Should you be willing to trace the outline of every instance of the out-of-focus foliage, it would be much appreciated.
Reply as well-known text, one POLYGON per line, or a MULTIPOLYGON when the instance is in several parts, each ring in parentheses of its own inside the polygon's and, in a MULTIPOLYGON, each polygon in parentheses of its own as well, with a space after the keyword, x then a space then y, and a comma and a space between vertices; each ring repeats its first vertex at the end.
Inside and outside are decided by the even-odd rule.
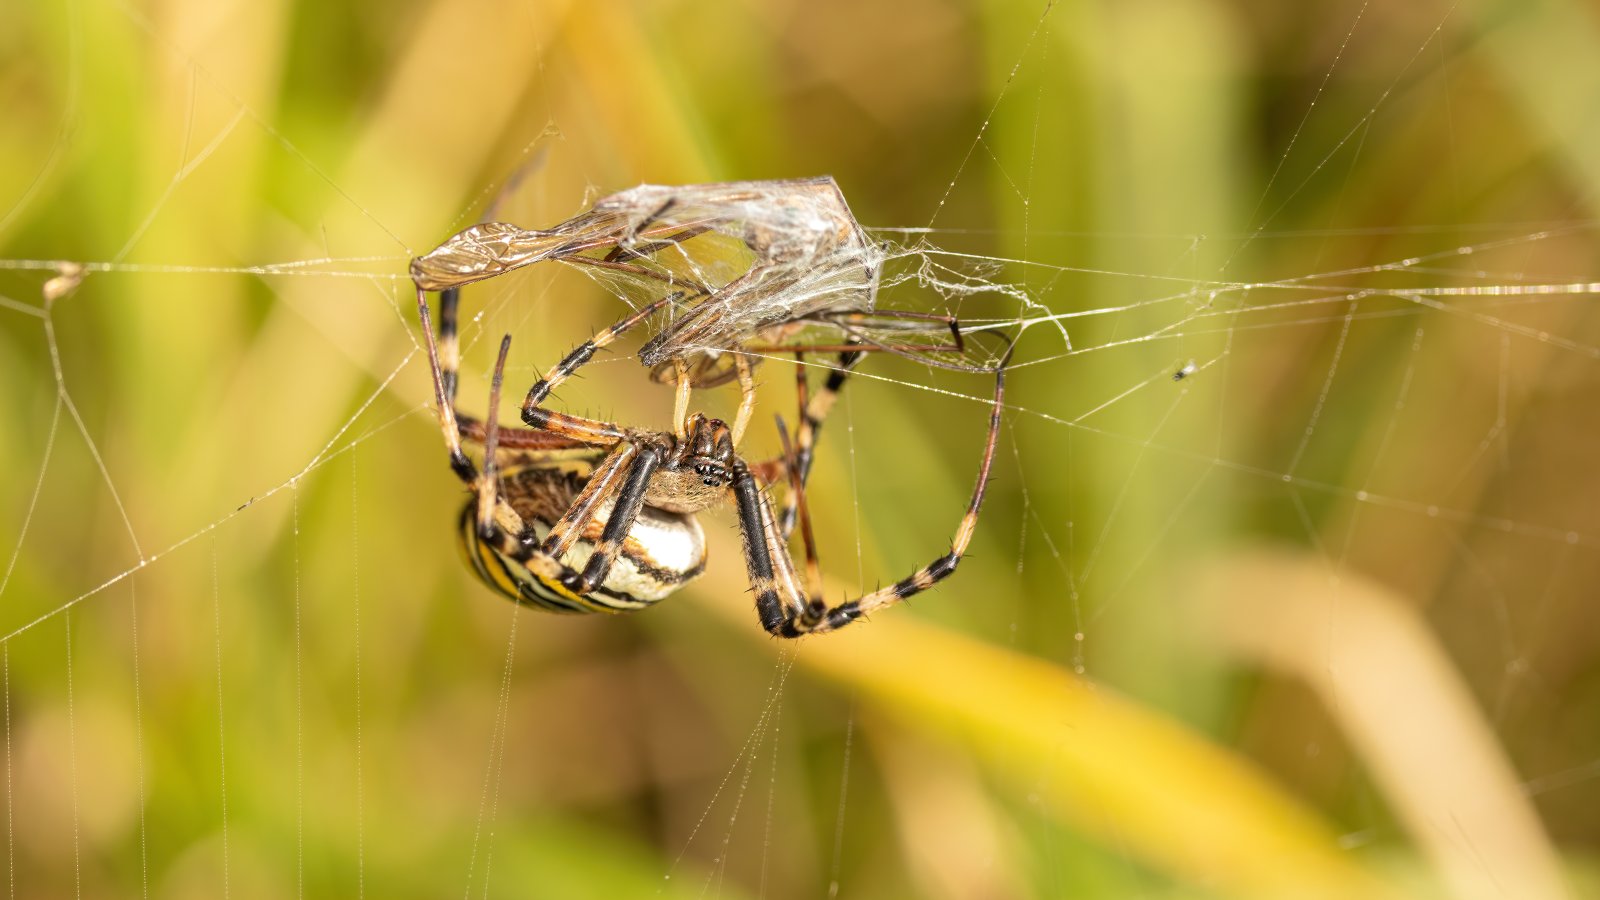
MULTIPOLYGON (((1592 202, 1599 191, 1600 25, 1583 4, 1159 2, 669 3, 80 2, 0 7, 0 261, 0 339, 0 538, 9 883, 17 896, 441 896, 1132 896, 1558 895, 1584 886, 1600 826, 1598 644, 1586 612, 1598 571, 1596 319, 1588 294, 1483 302, 1403 289, 1596 281, 1592 202), (461 493, 436 432, 405 272, 407 260, 474 219, 520 166, 499 215, 538 228, 624 186, 833 174, 860 219, 973 256, 947 262, 1036 298, 1029 315, 1119 309, 1093 316, 1030 327, 1019 343, 995 481, 969 561, 938 590, 839 635, 790 646, 766 637, 751 612, 731 514, 707 515, 715 555, 707 577, 647 614, 568 619, 515 611, 472 581, 451 543, 461 493), (91 263, 79 288, 46 308, 48 269, 21 260, 91 263), (1289 278, 1307 291, 1240 288, 1289 278)), ((827 426, 811 495, 831 597, 898 578, 945 550, 977 466, 986 381, 872 358, 827 426)), ((481 410, 495 339, 512 333, 511 394, 626 307, 569 271, 527 271, 469 289, 462 407, 481 410)), ((625 353, 597 363, 559 398, 569 408, 660 428, 672 401, 625 353)), ((751 456, 775 452, 771 413, 793 418, 793 367, 767 362, 751 456)), ((1021 314, 1005 295, 955 300, 907 286, 884 302, 980 319, 1021 314)), ((727 389, 700 399, 726 415, 727 389)))

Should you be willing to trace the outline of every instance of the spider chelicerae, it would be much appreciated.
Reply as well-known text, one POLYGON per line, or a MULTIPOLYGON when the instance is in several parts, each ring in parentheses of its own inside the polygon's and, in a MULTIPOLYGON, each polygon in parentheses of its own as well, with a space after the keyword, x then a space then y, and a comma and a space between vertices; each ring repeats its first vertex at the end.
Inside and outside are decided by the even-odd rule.
MULTIPOLYGON (((992 368, 996 381, 985 446, 976 482, 949 551, 895 584, 830 607, 824 600, 803 494, 815 438, 848 373, 865 352, 898 348, 863 340, 853 322, 917 329, 944 317, 880 312, 872 308, 877 262, 854 260, 871 282, 864 303, 820 300, 802 314, 778 304, 757 323, 727 324, 727 312, 746 313, 770 298, 684 276, 648 274, 678 289, 656 299, 574 349, 531 388, 521 411, 526 428, 503 429, 496 420, 511 336, 502 339, 485 416, 481 421, 456 409, 459 285, 489 275, 429 279, 419 276, 421 265, 453 245, 449 243, 412 266, 440 421, 454 471, 473 492, 459 519, 459 537, 468 562, 482 582, 517 601, 556 612, 618 612, 650 606, 702 572, 707 552, 696 514, 731 501, 737 512, 746 565, 761 624, 781 638, 830 631, 931 587, 954 572, 974 533, 996 448, 1004 388, 1003 359, 992 368), (550 394, 602 349, 656 314, 685 306, 692 312, 679 321, 703 333, 722 326, 718 343, 656 353, 655 369, 675 373, 679 390, 671 433, 558 413, 543 406, 550 394), (777 460, 750 463, 737 452, 754 404, 750 337, 774 338, 807 319, 826 322, 850 336, 843 346, 787 346, 794 353, 838 351, 837 363, 819 391, 808 397, 804 366, 799 369, 800 421, 792 443, 780 424, 786 452, 777 460), (733 424, 688 411, 690 388, 737 377, 744 394, 733 424), (804 531, 808 579, 803 582, 787 547, 796 518, 804 531), (441 288, 438 339, 434 338, 424 287, 441 288), (783 481, 789 488, 783 516, 775 515, 765 488, 783 481), (463 441, 483 446, 481 470, 463 450, 463 441)), ((610 248, 602 258, 563 253, 570 262, 621 268, 714 229, 704 212, 691 224, 661 222, 673 201, 622 227, 607 220, 607 239, 594 238, 594 212, 547 232, 522 232, 544 242, 556 235, 566 246, 610 248)), ((753 188, 776 184, 812 190, 818 181, 692 186, 683 190, 746 194, 753 188)), ((684 329, 671 326, 645 346, 657 348, 684 329)), ((747 229, 743 240, 754 249, 771 240, 747 229)), ((769 259, 765 277, 783 287, 769 259)), ((730 284, 749 291, 748 273, 730 284)), ((842 230, 836 217, 826 227, 842 230)))

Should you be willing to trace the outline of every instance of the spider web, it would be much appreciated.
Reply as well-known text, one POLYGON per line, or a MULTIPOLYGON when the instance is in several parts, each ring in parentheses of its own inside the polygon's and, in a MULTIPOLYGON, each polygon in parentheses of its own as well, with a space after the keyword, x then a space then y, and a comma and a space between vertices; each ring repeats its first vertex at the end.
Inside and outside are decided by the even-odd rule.
MULTIPOLYGON (((448 542, 460 497, 433 425, 405 264, 504 195, 503 218, 533 226, 560 221, 622 186, 832 173, 904 273, 885 301, 1017 334, 996 476, 970 557, 947 585, 836 640, 886 659, 918 622, 1078 674, 1249 759, 1331 823, 1349 856, 1471 893, 1464 857, 1522 896, 1554 895, 1546 863, 1576 867, 1595 839, 1594 634, 1583 618, 1600 544, 1593 494, 1596 322, 1592 143, 1597 25, 1583 9, 1356 3, 1296 14, 1249 4, 926 6, 914 20, 847 6, 514 11, 476 4, 342 12, 317 22, 291 5, 163 11, 92 1, 9 12, 2 82, 16 112, 0 184, 0 395, 6 408, 0 512, 8 883, 13 896, 425 894, 666 895, 1130 895, 1187 879, 1106 808, 1065 815, 1049 799, 1056 768, 1005 774, 958 738, 826 668, 823 647, 774 647, 751 617, 733 531, 713 526, 713 570, 684 596, 636 618, 562 619, 519 612, 471 584, 448 542), (1474 814, 1421 826, 1449 779, 1488 809, 1537 816, 1531 828, 1485 831, 1474 814)), ((944 550, 976 470, 989 387, 983 378, 877 358, 860 367, 825 430, 812 498, 831 597, 895 580, 944 550)), ((526 383, 629 303, 571 272, 520 272, 468 292, 462 408, 481 409, 495 339, 514 335, 510 384, 526 383)), ((560 399, 567 409, 660 427, 671 402, 621 353, 598 361, 560 399)), ((759 421, 794 413, 793 362, 765 359, 759 421)), ((702 399, 726 415, 726 389, 702 399)))

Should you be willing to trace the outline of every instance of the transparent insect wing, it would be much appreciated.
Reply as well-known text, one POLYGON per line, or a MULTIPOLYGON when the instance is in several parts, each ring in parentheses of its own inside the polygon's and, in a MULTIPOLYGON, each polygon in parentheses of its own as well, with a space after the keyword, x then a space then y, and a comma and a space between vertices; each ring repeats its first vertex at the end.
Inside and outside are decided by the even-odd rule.
MULTIPOLYGON (((831 177, 791 181, 745 182, 682 188, 649 188, 648 200, 669 203, 688 220, 716 220, 715 230, 738 237, 751 254, 750 264, 733 280, 713 285, 715 292, 682 312, 641 350, 641 361, 650 366, 698 352, 731 349, 772 326, 821 314, 866 311, 874 304, 883 252, 867 238, 831 177)), ((685 242, 684 253, 694 253, 685 242)))
POLYGON ((832 177, 736 182, 681 186, 642 185, 600 199, 592 209, 547 230, 530 230, 506 223, 484 223, 465 229, 411 264, 412 279, 424 290, 440 290, 481 280, 549 259, 583 265, 584 271, 617 292, 647 302, 676 291, 683 297, 659 333, 641 349, 640 359, 647 366, 729 350, 765 337, 771 328, 827 315, 869 312, 874 307, 885 251, 865 235, 832 177))
POLYGON ((611 246, 626 232, 627 223, 615 217, 589 211, 548 230, 531 230, 503 222, 487 222, 474 225, 454 235, 432 251, 411 261, 410 272, 413 281, 425 291, 438 291, 490 278, 548 259, 556 259, 595 246, 611 246))

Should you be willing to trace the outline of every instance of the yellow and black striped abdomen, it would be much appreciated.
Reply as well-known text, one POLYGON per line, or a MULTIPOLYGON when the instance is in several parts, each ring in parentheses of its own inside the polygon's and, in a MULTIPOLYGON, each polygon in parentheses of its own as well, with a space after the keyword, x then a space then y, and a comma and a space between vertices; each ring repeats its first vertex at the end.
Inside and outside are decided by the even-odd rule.
MULTIPOLYGON (((491 543, 481 540, 476 527, 476 499, 467 502, 458 520, 458 541, 470 568, 487 586, 518 602, 558 613, 621 612, 643 608, 658 602, 704 571, 705 545, 702 529, 694 517, 646 506, 641 510, 603 584, 588 595, 575 594, 557 581, 536 574, 515 559, 502 555, 491 543)), ((530 529, 535 540, 542 540, 585 484, 588 472, 530 467, 505 472, 502 481, 503 495, 530 529)), ((603 505, 561 561, 569 567, 581 571, 600 537, 611 510, 603 505)))

